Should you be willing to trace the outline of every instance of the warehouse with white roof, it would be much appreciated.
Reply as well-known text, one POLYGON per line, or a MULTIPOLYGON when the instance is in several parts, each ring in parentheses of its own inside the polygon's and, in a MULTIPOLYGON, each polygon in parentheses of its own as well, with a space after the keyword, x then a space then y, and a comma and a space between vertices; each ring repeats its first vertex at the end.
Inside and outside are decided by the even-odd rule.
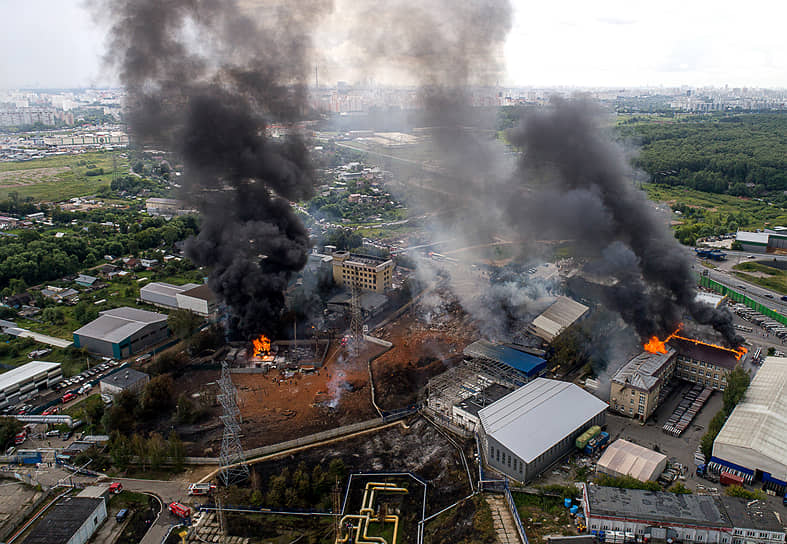
POLYGON ((787 357, 767 357, 751 382, 743 400, 735 408, 715 440, 709 468, 714 471, 728 471, 742 476, 747 483, 756 483, 780 493, 787 491, 787 357))
POLYGON ((167 338, 169 334, 167 321, 167 315, 147 311, 129 307, 122 307, 101 312, 99 317, 79 329, 73 333, 74 345, 78 348, 84 348, 93 353, 120 359, 128 357, 162 341, 167 338))
POLYGON ((586 314, 589 309, 588 307, 564 296, 559 296, 555 302, 541 314, 535 318, 529 327, 530 332, 548 342, 551 342, 567 328, 586 314))
POLYGON ((0 409, 15 405, 30 398, 35 393, 46 389, 63 379, 60 363, 33 361, 0 374, 0 409))
POLYGON ((479 411, 480 433, 485 460, 488 466, 518 481, 525 482, 531 480, 573 450, 575 439, 590 427, 604 423, 607 404, 575 384, 542 378, 537 378, 515 391, 479 411))

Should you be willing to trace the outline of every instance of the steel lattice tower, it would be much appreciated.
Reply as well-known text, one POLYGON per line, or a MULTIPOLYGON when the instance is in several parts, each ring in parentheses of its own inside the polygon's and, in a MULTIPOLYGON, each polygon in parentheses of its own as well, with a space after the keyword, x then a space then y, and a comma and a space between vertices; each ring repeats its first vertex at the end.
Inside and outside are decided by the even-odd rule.
POLYGON ((237 403, 237 393, 231 378, 229 367, 226 361, 222 361, 221 377, 219 381, 220 392, 217 397, 223 409, 223 414, 220 418, 224 425, 220 457, 221 472, 219 476, 226 487, 249 478, 249 468, 245 461, 245 457, 240 440, 240 426, 239 419, 240 413, 237 403))
POLYGON ((360 290, 356 282, 351 283, 351 310, 350 333, 350 351, 353 357, 357 357, 364 342, 363 333, 363 321, 362 310, 360 300, 360 290))

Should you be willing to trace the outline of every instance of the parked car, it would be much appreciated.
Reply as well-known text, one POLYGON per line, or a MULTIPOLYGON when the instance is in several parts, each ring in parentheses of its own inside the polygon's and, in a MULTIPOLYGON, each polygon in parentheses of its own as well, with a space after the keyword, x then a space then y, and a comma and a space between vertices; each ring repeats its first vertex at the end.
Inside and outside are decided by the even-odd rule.
POLYGON ((51 430, 46 432, 46 437, 59 437, 60 435, 60 431, 56 429, 55 430, 51 430))
POLYGON ((122 483, 120 482, 112 482, 109 487, 109 492, 115 494, 119 494, 123 489, 122 483))
POLYGON ((117 522, 119 523, 124 521, 128 515, 128 509, 124 508, 125 509, 122 509, 117 513, 115 517, 117 522))
POLYGON ((72 400, 78 396, 73 393, 69 392, 64 395, 61 400, 64 404, 72 400))

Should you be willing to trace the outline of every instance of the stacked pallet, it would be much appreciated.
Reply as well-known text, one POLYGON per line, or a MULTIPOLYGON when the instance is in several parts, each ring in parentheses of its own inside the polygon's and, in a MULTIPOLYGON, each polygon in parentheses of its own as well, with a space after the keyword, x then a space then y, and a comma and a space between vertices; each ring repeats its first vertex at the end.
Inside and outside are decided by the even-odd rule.
POLYGON ((700 385, 694 385, 675 409, 670 417, 663 426, 663 432, 677 437, 685 431, 710 397, 713 391, 708 388, 704 388, 700 385))

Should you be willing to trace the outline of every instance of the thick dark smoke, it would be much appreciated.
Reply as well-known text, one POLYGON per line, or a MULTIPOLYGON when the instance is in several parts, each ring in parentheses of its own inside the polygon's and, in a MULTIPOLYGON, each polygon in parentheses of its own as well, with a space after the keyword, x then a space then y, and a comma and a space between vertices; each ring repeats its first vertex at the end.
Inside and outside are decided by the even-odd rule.
POLYGON ((266 10, 261 23, 246 16, 232 0, 125 0, 100 3, 96 9, 112 18, 110 61, 117 65, 128 94, 129 127, 139 143, 163 146, 177 153, 186 167, 182 179, 184 197, 199 206, 202 217, 200 234, 187 244, 187 254, 196 263, 210 268, 209 286, 228 304, 232 333, 245 337, 273 332, 284 306, 283 291, 292 275, 306 264, 309 235, 288 202, 308 198, 313 194, 314 179, 306 145, 293 125, 307 109, 305 84, 311 70, 310 34, 317 19, 331 8, 321 0, 288 2, 266 10), (269 131, 273 123, 283 124, 286 137, 272 138, 269 131))
MULTIPOLYGON (((585 246, 599 249, 608 271, 618 282, 606 289, 606 304, 620 313, 643 338, 672 331, 687 311, 698 323, 712 325, 730 344, 737 345, 743 341, 735 332, 729 311, 714 309, 696 301, 696 281, 687 252, 679 245, 641 190, 637 190, 633 183, 634 175, 623 152, 602 129, 601 112, 590 103, 581 99, 567 101, 555 99, 549 109, 527 116, 520 128, 509 133, 509 141, 522 150, 520 166, 513 183, 543 185, 549 192, 533 194, 524 209, 534 213, 559 206, 563 211, 558 217, 576 217, 579 224, 569 223, 564 231, 560 224, 552 225, 585 246), (581 203, 566 197, 579 191, 589 197, 581 203), (557 197, 551 207, 543 197, 550 193, 557 197)), ((515 203, 510 215, 523 211, 515 203)))
MULTIPOLYGON (((617 281, 602 290, 606 305, 615 310, 644 338, 673 331, 686 311, 700 323, 711 325, 731 344, 739 343, 729 312, 713 309, 695 302, 696 290, 689 259, 641 192, 633 187, 634 174, 622 150, 602 127, 610 123, 596 106, 585 100, 555 100, 549 108, 525 116, 520 127, 509 134, 508 140, 521 154, 516 161, 496 137, 494 120, 484 119, 474 91, 486 96, 502 75, 501 50, 511 24, 511 5, 505 0, 481 0, 459 3, 436 1, 416 5, 396 0, 375 12, 386 24, 359 26, 356 30, 370 60, 405 65, 420 84, 420 94, 424 108, 423 126, 430 127, 443 175, 433 176, 431 190, 417 194, 417 200, 428 209, 439 211, 432 224, 435 239, 455 239, 458 247, 470 247, 501 236, 520 245, 524 241, 570 240, 600 256, 597 266, 617 281)), ((486 335, 504 337, 524 328, 528 314, 541 310, 548 288, 523 276, 520 282, 506 280, 504 290, 497 278, 479 276, 455 266, 448 271, 464 307, 476 317, 486 335), (513 326, 510 322, 512 300, 521 301, 513 326), (473 289, 466 289, 468 275, 477 278, 473 289)), ((519 259, 539 257, 527 253, 519 259)))

